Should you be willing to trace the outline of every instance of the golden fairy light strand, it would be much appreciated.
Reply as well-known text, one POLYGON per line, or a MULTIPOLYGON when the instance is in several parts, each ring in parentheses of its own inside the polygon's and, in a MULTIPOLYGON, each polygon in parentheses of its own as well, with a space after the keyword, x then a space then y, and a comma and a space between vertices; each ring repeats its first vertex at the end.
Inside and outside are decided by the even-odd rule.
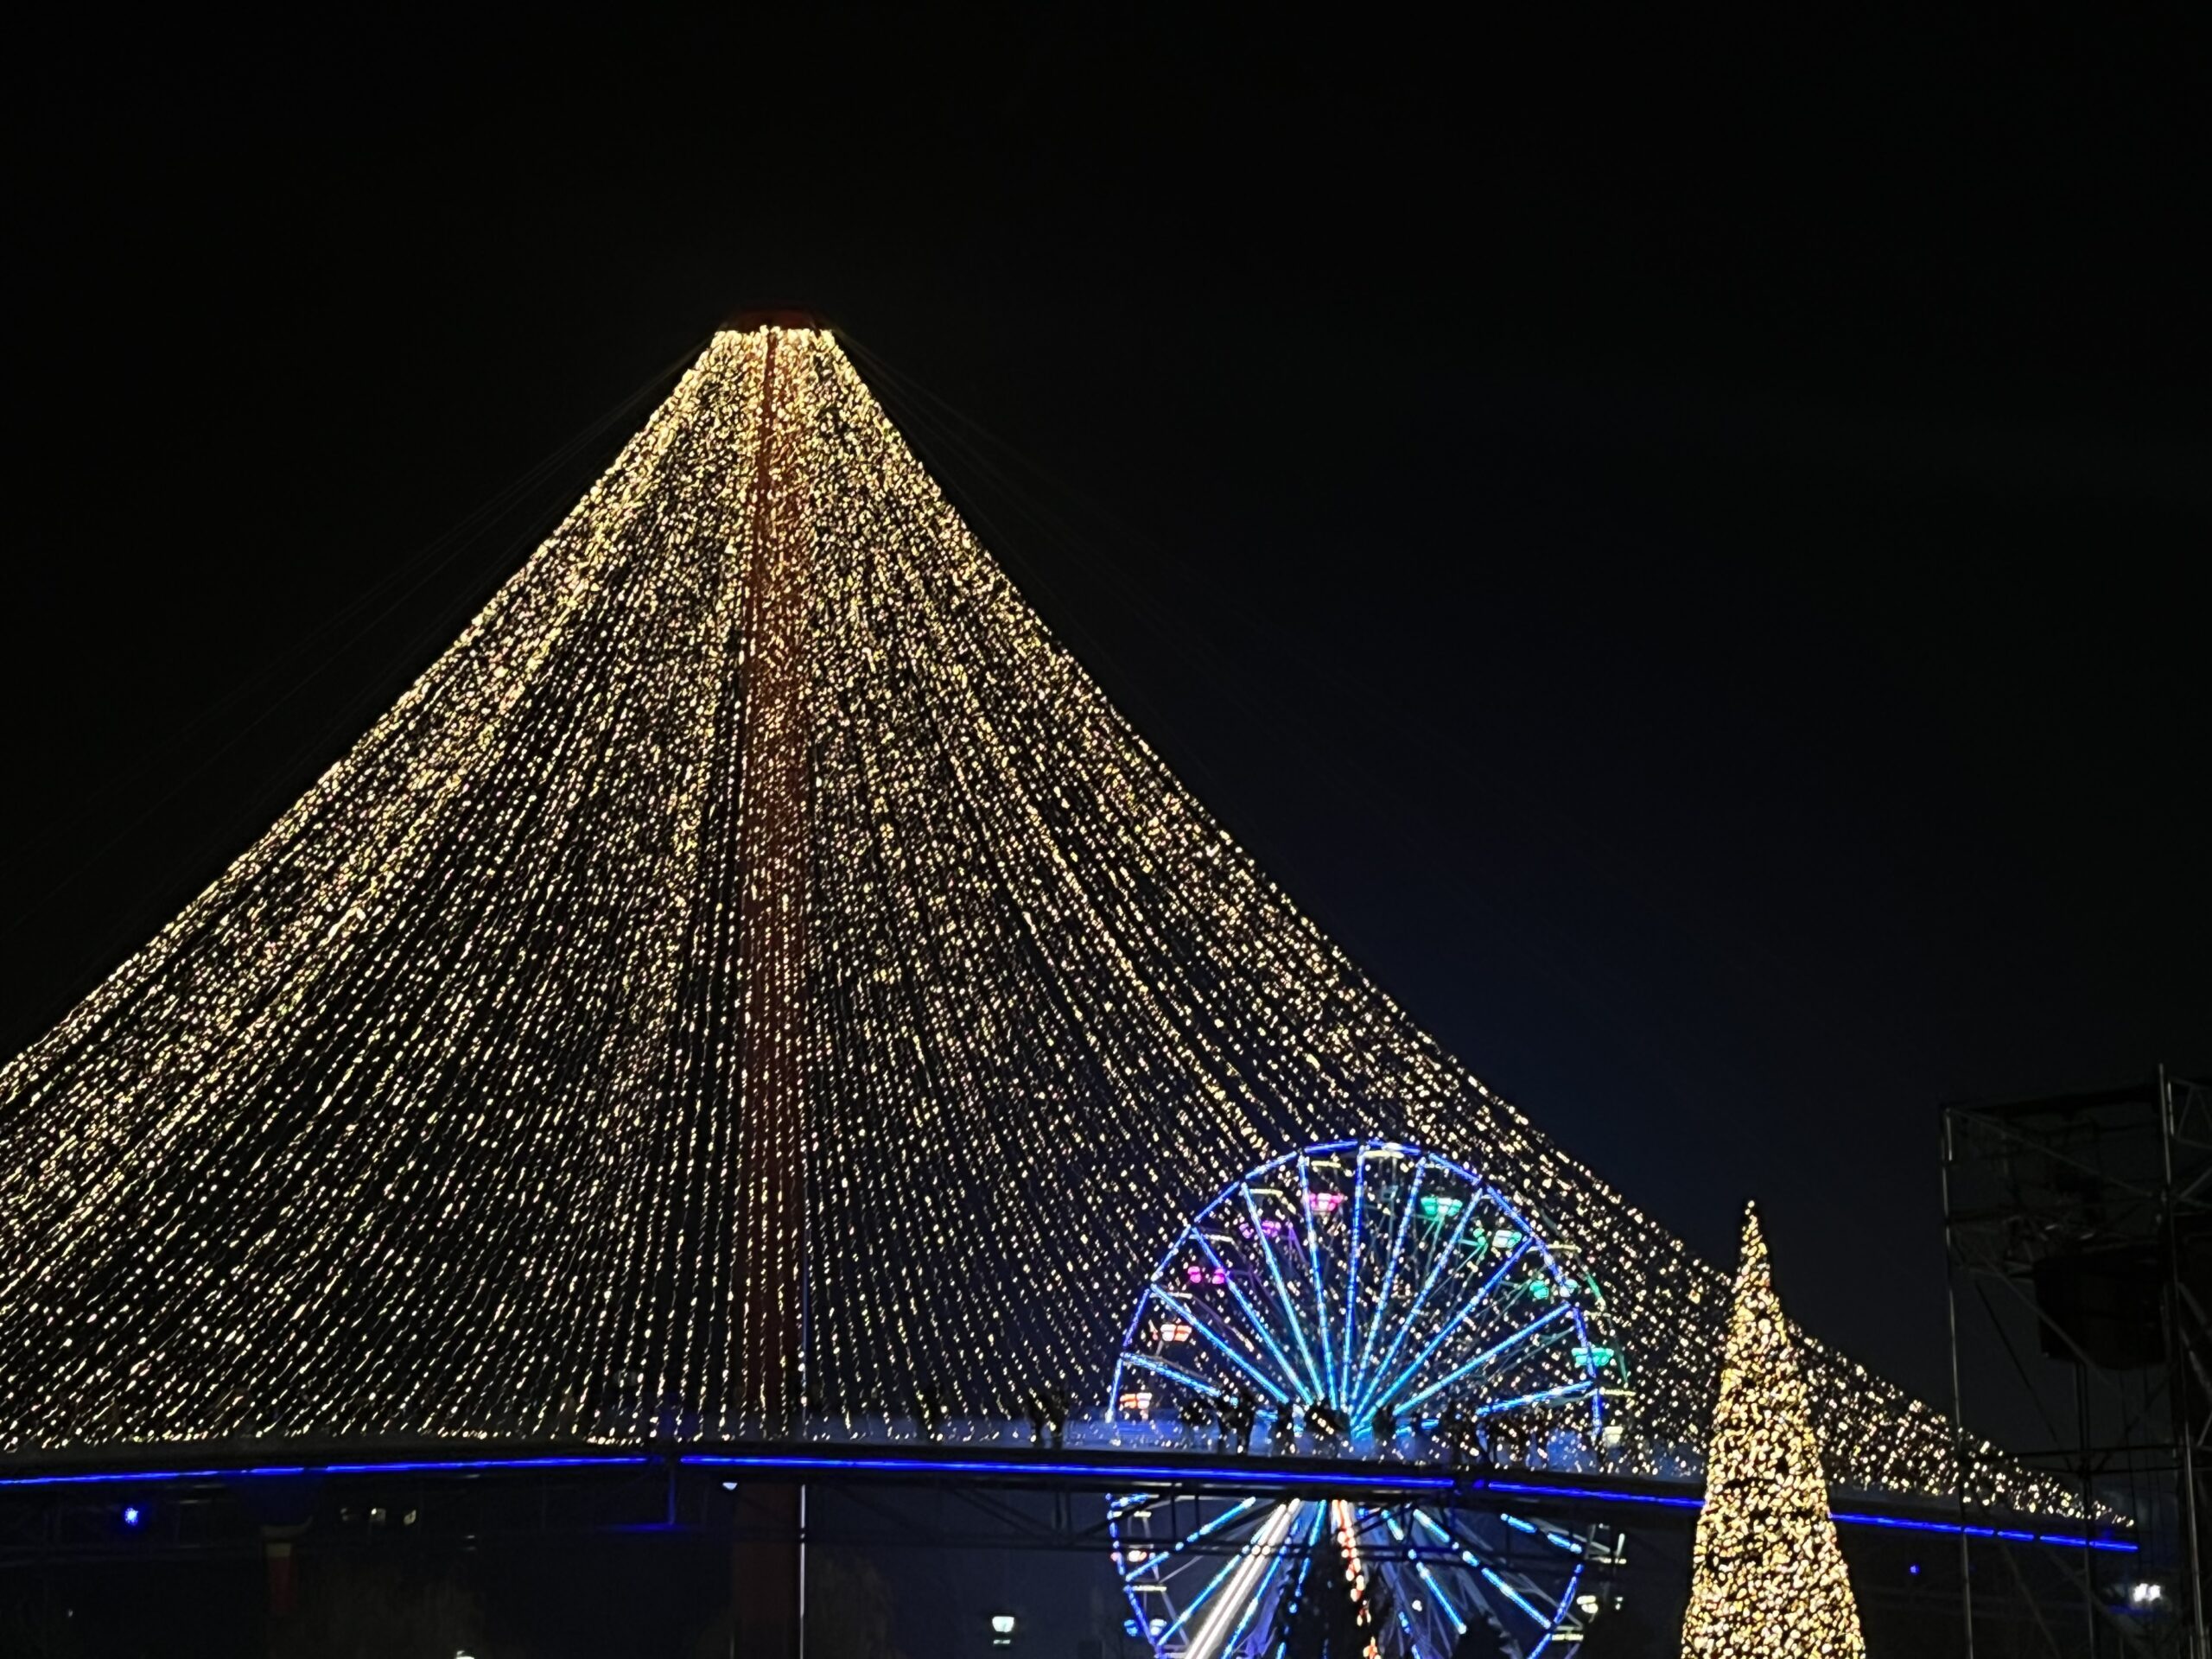
POLYGON ((1694 1537, 1692 1592, 1684 1622, 1681 1651, 1687 1659, 1864 1659, 1865 1646, 1847 1568, 1831 1516, 1821 1452, 1755 1211, 1747 1210, 1707 1463, 1706 1493, 1694 1537))
MULTIPOLYGON (((0 1076, 0 1447, 17 1451, 221 1439, 917 1433, 946 1417, 1015 1417, 1044 1383, 1099 1401, 1133 1299, 1187 1214, 1241 1171, 1300 1143, 1377 1135, 1420 1142, 1476 1167, 1592 1275, 1629 1368, 1627 1465, 1660 1472, 1710 1417, 1727 1282, 1461 1069, 1265 879, 1051 636, 951 508, 827 334, 774 328, 720 334, 584 499, 400 702, 181 916, 0 1076)), ((1803 1376, 1840 1482, 1924 1494, 1957 1484, 1953 1435, 1937 1415, 1801 1334, 1803 1376)), ((2071 1497, 1982 1447, 1969 1458, 1971 1498, 2065 1510, 2071 1497)))

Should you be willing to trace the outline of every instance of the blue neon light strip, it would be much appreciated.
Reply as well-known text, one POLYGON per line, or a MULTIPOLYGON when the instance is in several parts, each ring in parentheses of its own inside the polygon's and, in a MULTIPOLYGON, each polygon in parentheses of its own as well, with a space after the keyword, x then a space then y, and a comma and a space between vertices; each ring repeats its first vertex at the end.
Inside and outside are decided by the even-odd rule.
MULTIPOLYGON (((1333 1471, 1266 1468, 1263 1465, 1187 1465, 996 1459, 941 1460, 896 1456, 697 1452, 680 1454, 675 1460, 683 1466, 785 1470, 798 1472, 931 1472, 1109 1478, 1135 1482, 1211 1480, 1281 1487, 1355 1486, 1361 1483, 1333 1471)), ((0 1477, 0 1490, 159 1484, 180 1480, 493 1472, 576 1468, 616 1469, 660 1466, 667 1460, 653 1455, 611 1453, 509 1458, 272 1465, 156 1471, 104 1471, 0 1477)), ((1842 1524, 2133 1554, 2140 1549, 2133 1541, 1839 1510, 1832 1517, 1842 1524)), ((1468 1491, 1694 1510, 1702 1508, 1702 1497, 1479 1478, 1464 1483, 1468 1491)), ((1394 1471, 1382 1491, 1451 1493, 1462 1484, 1450 1475, 1430 1475, 1394 1471)))
MULTIPOLYGON (((680 1457, 684 1465, 831 1471, 942 1470, 958 1472, 1090 1476, 1144 1483, 1194 1478, 1251 1482, 1255 1465, 1192 1466, 1000 1460, 935 1461, 895 1457, 858 1458, 779 1453, 696 1453, 680 1457)), ((1341 1487, 1360 1484, 1325 1471, 1284 1470, 1269 1472, 1255 1484, 1341 1487)), ((1392 1475, 1387 1489, 1449 1491, 1454 1484, 1452 1476, 1392 1475)))
POLYGON ((661 1463, 658 1458, 637 1454, 569 1455, 529 1458, 415 1460, 385 1463, 346 1463, 273 1465, 161 1471, 105 1471, 49 1475, 0 1477, 0 1489, 101 1484, 156 1484, 176 1480, 407 1473, 458 1473, 575 1467, 615 1468, 645 1466, 661 1463))
MULTIPOLYGON (((1869 1526, 2020 1542, 2035 1542, 2122 1553, 2138 1553, 2139 1546, 2130 1540, 2084 1538, 2079 1535, 2000 1529, 1953 1522, 1941 1522, 1846 1511, 1832 1511, 1832 1519, 1839 1523, 1869 1526)), ((1485 1490, 1539 1497, 1578 1497, 1591 1501, 1694 1510, 1702 1509, 1703 1498, 1686 1496, 1602 1491, 1594 1489, 1493 1480, 1482 1483, 1485 1490)))
POLYGON ((1939 1532, 2015 1542, 2034 1542, 2121 1553, 2138 1553, 2139 1547, 2135 1541, 2115 1539, 2085 1539, 2078 1535, 1948 1522, 1939 1522, 1855 1512, 1835 1511, 1832 1516, 1837 1522, 1897 1529, 1939 1532))

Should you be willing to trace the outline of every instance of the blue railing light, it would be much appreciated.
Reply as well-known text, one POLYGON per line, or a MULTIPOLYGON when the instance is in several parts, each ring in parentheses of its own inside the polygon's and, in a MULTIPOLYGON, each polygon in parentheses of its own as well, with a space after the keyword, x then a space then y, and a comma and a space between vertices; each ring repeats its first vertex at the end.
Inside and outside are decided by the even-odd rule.
POLYGON ((2139 1552, 2139 1545, 2133 1540, 2000 1528, 1992 1526, 1837 1510, 1833 1516, 1840 1523, 1896 1529, 1957 1535, 2014 1542, 2035 1542, 2063 1547, 2131 1554, 2139 1552))
POLYGON ((647 1466, 662 1460, 645 1454, 604 1454, 313 1464, 260 1465, 152 1471, 102 1471, 16 1476, 0 1475, 0 1490, 100 1485, 157 1485, 182 1481, 274 1478, 414 1473, 462 1473, 589 1467, 609 1468, 647 1466))
MULTIPOLYGON (((683 1465, 828 1471, 947 1471, 963 1473, 1108 1477, 1118 1480, 1143 1481, 1192 1479, 1249 1483, 1262 1463, 1221 1465, 1060 1462, 1004 1459, 939 1459, 897 1455, 887 1456, 767 1453, 690 1453, 678 1459, 683 1465)), ((1295 1469, 1267 1471, 1258 1484, 1345 1487, 1362 1484, 1335 1472, 1295 1469)), ((1448 1491, 1455 1485, 1452 1476, 1393 1472, 1389 1479, 1376 1484, 1392 1490, 1448 1491)))
MULTIPOLYGON (((461 1474, 575 1469, 634 1469, 669 1465, 735 1471, 747 1470, 804 1473, 900 1473, 1104 1478, 1131 1483, 1197 1481, 1281 1488, 1370 1488, 1376 1491, 1491 1494, 1695 1511, 1703 1506, 1700 1496, 1498 1478, 1495 1475, 1432 1473, 1403 1467, 1377 1468, 1372 1479, 1349 1471, 1271 1467, 1261 1461, 1166 1463, 966 1457, 944 1452, 683 1452, 672 1457, 638 1452, 569 1453, 527 1456, 269 1465, 147 1471, 107 1471, 0 1476, 0 1491, 115 1485, 148 1487, 186 1481, 420 1474, 461 1474)), ((1837 1510, 1833 1519, 1843 1525, 2132 1554, 2140 1547, 2130 1539, 1837 1510)), ((121 1511, 126 1527, 142 1523, 144 1511, 132 1503, 121 1511)))

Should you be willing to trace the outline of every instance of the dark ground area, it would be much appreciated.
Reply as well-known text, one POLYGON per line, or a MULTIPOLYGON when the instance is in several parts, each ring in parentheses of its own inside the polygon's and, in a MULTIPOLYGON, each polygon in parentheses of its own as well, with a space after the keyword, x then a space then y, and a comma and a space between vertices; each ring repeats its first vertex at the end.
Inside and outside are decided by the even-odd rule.
MULTIPOLYGON (((316 1500, 316 1523, 296 1539, 289 1614, 270 1618, 264 1548, 249 1535, 185 1557, 174 1549, 175 1517, 151 1509, 141 1534, 37 1569, 12 1570, 0 1652, 110 1659, 226 1659, 266 1651, 275 1659, 369 1659, 466 1652, 476 1659, 601 1659, 610 1655, 723 1659, 729 1630, 728 1502, 711 1491, 685 1499, 683 1528, 638 1522, 592 1533, 556 1522, 578 1512, 553 1497, 550 1529, 486 1528, 464 1546, 449 1531, 458 1500, 431 1488, 316 1500)), ((1052 1546, 1050 1498, 999 1493, 996 1516, 951 1493, 814 1489, 810 1521, 825 1540, 809 1558, 809 1659, 1085 1659, 1093 1640, 1102 1659, 1141 1659, 1142 1646, 1120 1629, 1127 1615, 1096 1548, 1052 1546), (988 1620, 997 1611, 1016 1617, 1014 1644, 994 1649, 988 1620)), ((1858 1529, 1844 1533, 1872 1654, 1913 1659, 1959 1651, 1955 1541, 1858 1529)), ((1599 1587, 1620 1609, 1593 1625, 1585 1659, 1651 1659, 1673 1652, 1688 1580, 1688 1528, 1680 1521, 1630 1531, 1624 1568, 1599 1587)), ((1989 1603, 1977 1623, 1977 1651, 2005 1659, 2050 1651, 2024 1604, 1989 1603)), ((2027 1551, 2014 1564, 2044 1592, 2046 1618, 2082 1619, 2056 1588, 2052 1560, 2027 1551)), ((1098 1524, 1098 1499, 1071 1500, 1062 1535, 1098 1524)), ((1985 1551, 1976 1570, 2009 1581, 2012 1567, 1985 1551)), ((601 1522, 608 1522, 621 1502, 601 1497, 601 1522)))

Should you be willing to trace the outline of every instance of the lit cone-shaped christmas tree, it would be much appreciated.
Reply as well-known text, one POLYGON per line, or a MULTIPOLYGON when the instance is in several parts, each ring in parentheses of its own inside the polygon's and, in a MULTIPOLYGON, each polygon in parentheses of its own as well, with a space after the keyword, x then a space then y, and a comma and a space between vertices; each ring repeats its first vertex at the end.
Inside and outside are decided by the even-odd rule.
POLYGON ((1776 1291, 1755 1210, 1747 1210, 1715 1419, 1707 1452, 1706 1498, 1695 1533, 1692 1592, 1681 1645, 1684 1659, 1863 1659, 1865 1647, 1846 1566, 1828 1508, 1827 1491, 1804 1387, 1776 1291))

